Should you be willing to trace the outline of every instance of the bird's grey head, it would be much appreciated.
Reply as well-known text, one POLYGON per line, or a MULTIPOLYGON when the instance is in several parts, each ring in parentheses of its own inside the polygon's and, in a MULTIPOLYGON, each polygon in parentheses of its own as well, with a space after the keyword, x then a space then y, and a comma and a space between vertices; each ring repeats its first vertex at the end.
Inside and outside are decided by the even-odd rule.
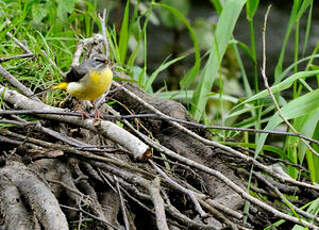
POLYGON ((90 69, 97 69, 105 67, 107 59, 103 54, 96 54, 94 55, 93 55, 88 59, 83 64, 90 69))

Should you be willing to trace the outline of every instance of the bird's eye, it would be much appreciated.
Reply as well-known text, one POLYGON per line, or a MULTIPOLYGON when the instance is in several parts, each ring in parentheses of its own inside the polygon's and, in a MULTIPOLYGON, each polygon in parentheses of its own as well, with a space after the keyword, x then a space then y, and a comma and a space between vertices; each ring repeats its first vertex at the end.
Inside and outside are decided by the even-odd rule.
POLYGON ((100 62, 105 63, 106 59, 105 57, 101 56, 94 56, 93 59, 95 62, 100 62))

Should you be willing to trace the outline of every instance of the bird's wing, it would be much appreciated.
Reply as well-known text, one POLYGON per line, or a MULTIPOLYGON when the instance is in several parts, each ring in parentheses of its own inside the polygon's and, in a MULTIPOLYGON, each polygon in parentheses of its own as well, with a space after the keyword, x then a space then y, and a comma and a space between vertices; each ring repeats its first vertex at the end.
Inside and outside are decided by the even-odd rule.
POLYGON ((87 74, 88 70, 88 69, 83 67, 80 65, 81 66, 72 67, 70 71, 67 73, 65 81, 68 82, 77 82, 79 81, 87 74))

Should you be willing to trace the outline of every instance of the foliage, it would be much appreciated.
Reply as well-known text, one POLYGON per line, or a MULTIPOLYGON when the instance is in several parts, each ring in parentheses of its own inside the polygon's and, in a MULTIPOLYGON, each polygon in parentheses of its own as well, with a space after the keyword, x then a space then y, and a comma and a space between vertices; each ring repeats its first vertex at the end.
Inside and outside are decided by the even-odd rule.
MULTIPOLYGON (((180 100, 189 105, 194 118, 209 124, 225 124, 230 126, 248 128, 263 128, 270 131, 282 126, 287 131, 291 131, 282 121, 266 90, 259 86, 260 76, 256 51, 254 17, 259 11, 259 1, 245 0, 210 1, 219 16, 218 22, 209 34, 211 38, 210 45, 205 51, 199 44, 202 34, 197 32, 196 22, 189 20, 190 4, 187 0, 171 1, 167 0, 159 2, 149 1, 127 1, 119 28, 108 24, 107 34, 111 52, 110 58, 119 64, 119 68, 132 76, 132 80, 145 90, 154 93, 153 84, 162 72, 183 61, 188 58, 193 58, 191 66, 186 67, 180 81, 180 88, 174 91, 158 92, 160 97, 180 100), (152 47, 148 47, 148 29, 151 24, 158 27, 158 23, 177 31, 187 31, 192 43, 191 51, 179 54, 173 57, 167 55, 162 63, 153 72, 149 70, 148 56, 152 51, 152 47), (230 62, 233 56, 237 67, 236 73, 240 75, 243 85, 243 97, 224 93, 227 80, 224 64, 225 60, 230 62), (250 33, 250 44, 239 41, 233 35, 233 30, 244 5, 250 33), (248 79, 242 59, 249 59, 253 64, 252 81, 248 79), (206 111, 215 110, 214 116, 206 111)), ((63 0, 48 1, 32 0, 10 1, 0 1, 0 38, 2 42, 0 48, 1 57, 21 54, 22 50, 10 39, 5 36, 9 30, 20 40, 27 42, 32 52, 39 54, 42 49, 50 56, 63 71, 67 71, 71 63, 73 52, 79 38, 91 36, 99 27, 96 10, 97 1, 63 0)), ((313 0, 294 0, 291 6, 291 12, 274 74, 274 82, 271 89, 281 107, 282 113, 292 124, 298 132, 311 138, 319 140, 318 131, 319 127, 318 118, 319 108, 317 87, 319 80, 319 67, 313 64, 314 59, 318 58, 317 52, 319 43, 310 56, 303 57, 307 48, 313 8, 313 0), (283 65, 288 42, 291 38, 295 40, 294 53, 294 63, 287 67, 283 65), (299 27, 302 17, 307 17, 304 46, 300 48, 299 37, 302 32, 299 27), (303 70, 300 63, 307 63, 303 70), (318 82, 310 84, 313 79, 318 82)), ((220 141, 230 137, 236 137, 242 146, 256 150, 256 154, 267 154, 276 155, 295 164, 304 165, 310 172, 302 174, 314 182, 319 183, 319 158, 311 153, 297 137, 286 137, 275 146, 267 142, 267 134, 256 135, 250 139, 233 132, 220 132, 220 141)), ((2 64, 20 80, 30 86, 36 92, 47 88, 62 77, 42 56, 36 56, 33 60, 25 59, 15 59, 2 64)), ((282 167, 291 177, 300 178, 302 172, 292 166, 282 167)), ((63 97, 56 92, 50 92, 46 99, 48 103, 56 103, 63 97)), ((318 199, 309 204, 309 212, 318 212, 318 199)), ((5 80, 0 77, 1 84, 6 84, 5 80)), ((312 146, 318 152, 319 146, 312 146)), ((276 222, 274 226, 282 223, 276 222)))

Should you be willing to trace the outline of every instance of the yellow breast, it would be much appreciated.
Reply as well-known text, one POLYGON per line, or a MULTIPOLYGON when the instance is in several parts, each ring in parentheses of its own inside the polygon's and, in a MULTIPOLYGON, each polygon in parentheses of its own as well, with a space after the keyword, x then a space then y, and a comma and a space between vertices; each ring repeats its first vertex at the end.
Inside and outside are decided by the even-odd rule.
POLYGON ((72 82, 68 84, 67 91, 70 95, 78 98, 84 100, 95 100, 108 90, 112 82, 113 75, 112 71, 108 68, 106 68, 100 71, 89 71, 87 75, 82 78, 79 82, 72 82))

